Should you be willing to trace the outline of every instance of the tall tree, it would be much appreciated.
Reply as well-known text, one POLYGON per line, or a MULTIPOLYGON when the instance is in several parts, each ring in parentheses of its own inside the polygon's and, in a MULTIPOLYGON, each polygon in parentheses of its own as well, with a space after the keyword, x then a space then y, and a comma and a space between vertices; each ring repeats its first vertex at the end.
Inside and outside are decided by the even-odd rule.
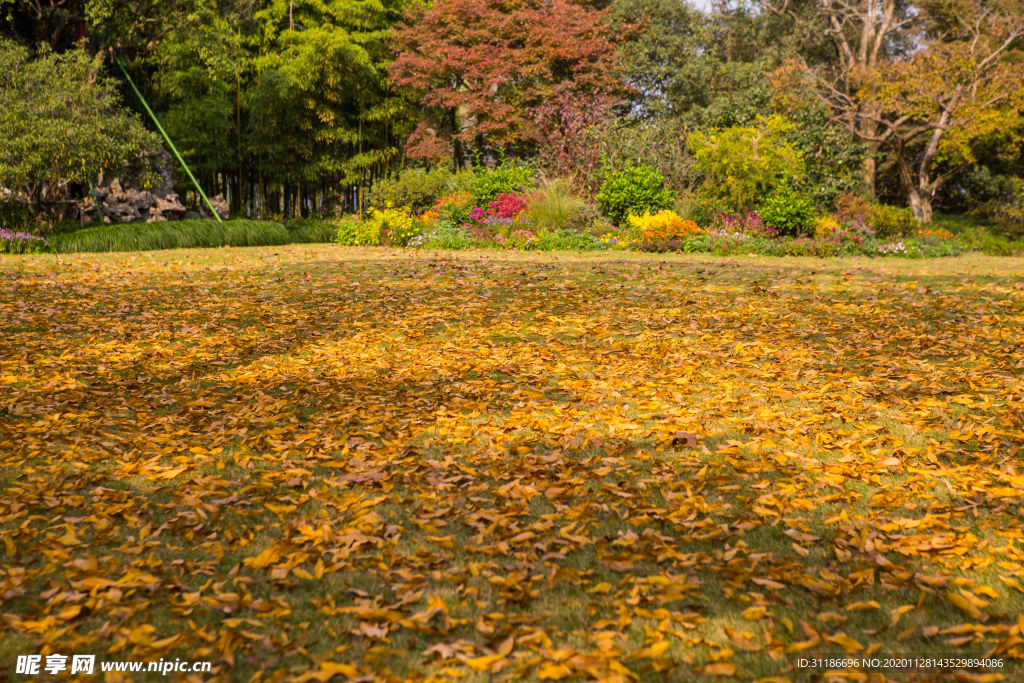
MULTIPOLYGON (((853 98, 860 85, 862 73, 875 69, 880 62, 908 52, 918 37, 923 19, 922 13, 907 0, 762 0, 763 6, 770 11, 820 31, 834 46, 834 60, 814 65, 802 58, 803 65, 810 68, 821 81, 853 98)), ((882 144, 876 140, 878 130, 876 101, 859 100, 860 111, 855 126, 857 136, 869 142, 869 149, 863 161, 862 180, 864 193, 871 198, 876 194, 877 153, 882 144)))
POLYGON ((156 137, 144 129, 137 118, 122 109, 118 101, 115 83, 109 79, 95 79, 96 61, 79 48, 60 55, 47 51, 33 60, 28 51, 8 39, 0 38, 0 141, 0 187, 10 188, 16 196, 28 202, 38 219, 51 224, 62 215, 70 184, 92 179, 102 170, 120 170, 142 159, 145 153, 157 146, 156 137))
POLYGON ((890 59, 848 72, 841 83, 824 81, 794 62, 777 72, 778 82, 792 88, 800 77, 810 76, 820 95, 858 137, 893 152, 902 185, 916 219, 930 223, 932 216, 932 197, 945 184, 974 161, 973 146, 1000 131, 1015 127, 1024 107, 1024 63, 1005 58, 1024 36, 1024 13, 1005 7, 986 7, 965 1, 952 6, 946 5, 931 18, 932 25, 940 28, 930 46, 898 59, 890 59))
POLYGON ((425 117, 410 140, 409 155, 430 156, 445 148, 450 151, 458 168, 466 163, 466 149, 476 144, 477 149, 530 145, 538 139, 533 113, 540 105, 568 92, 602 97, 627 90, 616 65, 615 42, 604 21, 607 11, 569 0, 439 0, 430 7, 414 6, 394 34, 395 61, 390 67, 391 78, 422 101, 425 117))

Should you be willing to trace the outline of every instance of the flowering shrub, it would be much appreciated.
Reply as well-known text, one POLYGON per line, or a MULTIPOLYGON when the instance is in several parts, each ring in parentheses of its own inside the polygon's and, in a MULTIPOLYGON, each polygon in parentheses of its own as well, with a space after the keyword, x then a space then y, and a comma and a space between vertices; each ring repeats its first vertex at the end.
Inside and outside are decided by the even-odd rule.
POLYGON ((48 245, 46 240, 27 233, 14 231, 4 228, 0 228, 0 254, 4 253, 13 254, 34 254, 43 252, 47 249, 48 245))
POLYGON ((814 225, 814 237, 820 239, 830 237, 833 232, 841 229, 841 224, 833 216, 825 216, 817 219, 814 225))
POLYGON ((525 206, 525 199, 517 195, 504 194, 499 196, 505 198, 491 203, 489 208, 473 208, 469 213, 467 221, 462 224, 463 229, 474 239, 485 240, 492 240, 498 235, 509 238, 514 231, 526 231, 532 234, 533 226, 530 220, 526 217, 525 206))
POLYGON ((519 194, 503 193, 497 196, 494 201, 489 204, 489 208, 493 216, 497 218, 512 219, 516 218, 526 210, 526 198, 519 194))
POLYGON ((439 218, 439 214, 432 209, 428 210, 419 216, 420 221, 426 224, 432 224, 436 222, 439 218))
POLYGON ((775 227, 767 224, 759 213, 755 211, 746 211, 741 214, 721 213, 716 216, 712 223, 712 229, 721 233, 733 234, 737 233, 745 235, 758 236, 773 238, 778 236, 778 232, 775 227))
POLYGON ((455 225, 460 225, 468 221, 470 212, 473 208, 473 202, 472 197, 469 192, 463 191, 459 191, 445 196, 438 200, 434 207, 433 211, 437 214, 439 220, 446 220, 455 225))
POLYGON ((858 195, 851 193, 846 193, 837 197, 835 216, 839 222, 851 222, 858 221, 865 224, 870 205, 868 201, 858 195))
POLYGON ((664 210, 652 215, 648 210, 642 216, 630 215, 627 220, 630 227, 638 233, 641 240, 647 242, 652 242, 660 240, 683 240, 704 232, 693 220, 685 220, 672 211, 664 210))
POLYGON ((412 216, 409 207, 394 208, 389 205, 382 210, 373 209, 364 224, 364 228, 358 239, 365 240, 360 244, 377 244, 391 246, 405 246, 411 238, 420 232, 420 223, 412 216))

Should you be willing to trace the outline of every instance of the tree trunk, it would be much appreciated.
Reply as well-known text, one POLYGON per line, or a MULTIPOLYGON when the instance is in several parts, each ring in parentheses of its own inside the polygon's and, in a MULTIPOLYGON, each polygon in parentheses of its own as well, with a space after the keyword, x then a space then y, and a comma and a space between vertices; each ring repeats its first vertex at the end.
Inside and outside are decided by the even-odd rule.
POLYGON ((909 190, 909 201, 913 216, 916 220, 922 224, 927 224, 931 222, 933 217, 933 213, 931 199, 931 193, 926 191, 920 191, 916 188, 911 187, 909 190))
MULTIPOLYGON (((875 154, 879 148, 878 143, 872 143, 868 151, 870 155, 864 159, 862 166, 862 192, 866 198, 873 201, 876 197, 876 176, 877 172, 875 154)), ((871 120, 861 119, 858 122, 858 136, 864 139, 876 136, 879 124, 871 120)), ((869 115, 874 113, 870 104, 864 102, 861 106, 861 112, 869 115)))
POLYGON ((458 173, 465 169, 465 158, 463 149, 460 140, 456 137, 459 133, 458 126, 458 117, 456 108, 451 108, 449 111, 450 124, 452 129, 454 148, 453 152, 454 156, 455 171, 458 173))

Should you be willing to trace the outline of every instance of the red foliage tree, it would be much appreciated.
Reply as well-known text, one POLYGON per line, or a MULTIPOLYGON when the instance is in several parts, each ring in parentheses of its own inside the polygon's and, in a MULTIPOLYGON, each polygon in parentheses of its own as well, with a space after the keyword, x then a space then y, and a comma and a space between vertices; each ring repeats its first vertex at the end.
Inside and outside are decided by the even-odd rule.
POLYGON ((395 84, 409 89, 422 101, 426 116, 409 140, 407 151, 411 156, 436 156, 440 140, 453 153, 457 168, 465 164, 465 149, 474 143, 480 148, 534 143, 539 137, 534 114, 538 107, 568 92, 597 98, 624 93, 628 88, 617 70, 614 39, 603 21, 607 11, 569 0, 438 0, 430 7, 414 6, 394 33, 394 48, 397 56, 389 72, 395 84))

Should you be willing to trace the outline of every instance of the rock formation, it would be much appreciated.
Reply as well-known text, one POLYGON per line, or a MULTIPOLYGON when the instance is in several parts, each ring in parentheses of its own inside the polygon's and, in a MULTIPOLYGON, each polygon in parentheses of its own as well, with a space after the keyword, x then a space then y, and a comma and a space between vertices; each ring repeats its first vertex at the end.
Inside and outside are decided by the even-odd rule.
MULTIPOLYGON (((99 202, 105 223, 150 222, 205 217, 212 217, 208 207, 203 204, 198 212, 188 210, 182 203, 173 188, 171 154, 161 147, 150 163, 156 174, 156 180, 150 189, 141 189, 134 180, 125 187, 119 178, 101 178, 95 188, 95 195, 99 202)), ((92 195, 80 200, 80 207, 87 220, 94 221, 98 219, 92 195)), ((226 219, 229 214, 229 206, 221 196, 211 197, 211 202, 221 218, 226 219)))

